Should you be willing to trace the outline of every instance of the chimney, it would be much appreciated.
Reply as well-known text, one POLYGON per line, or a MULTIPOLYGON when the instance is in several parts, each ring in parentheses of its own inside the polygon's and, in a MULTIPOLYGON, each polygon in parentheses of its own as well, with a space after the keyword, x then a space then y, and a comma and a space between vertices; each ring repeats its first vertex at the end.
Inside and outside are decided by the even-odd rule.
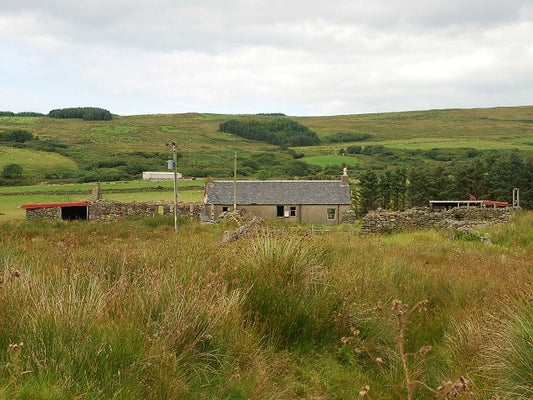
POLYGON ((349 178, 347 173, 347 169, 345 166, 343 169, 343 174, 341 178, 341 184, 344 185, 349 185, 349 178))

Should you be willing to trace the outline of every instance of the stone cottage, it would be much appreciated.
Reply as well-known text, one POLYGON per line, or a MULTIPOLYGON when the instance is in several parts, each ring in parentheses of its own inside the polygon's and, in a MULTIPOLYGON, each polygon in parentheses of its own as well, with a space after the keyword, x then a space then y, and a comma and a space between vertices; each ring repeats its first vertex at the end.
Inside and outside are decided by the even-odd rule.
POLYGON ((274 219, 282 219, 314 223, 337 224, 343 221, 344 215, 350 211, 350 191, 348 177, 346 171, 341 180, 296 180, 250 181, 222 181, 208 182, 206 185, 204 205, 206 214, 215 220, 222 212, 233 211, 234 207, 244 212, 260 217, 274 219))

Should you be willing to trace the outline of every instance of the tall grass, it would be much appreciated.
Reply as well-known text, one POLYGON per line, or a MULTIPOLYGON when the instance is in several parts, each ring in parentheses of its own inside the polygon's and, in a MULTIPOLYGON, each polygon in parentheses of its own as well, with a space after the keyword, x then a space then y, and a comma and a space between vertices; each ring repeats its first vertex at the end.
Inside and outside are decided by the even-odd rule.
MULTIPOLYGON (((324 236, 270 229, 221 247, 224 226, 207 226, 184 221, 176 235, 172 226, 138 220, 115 223, 22 221, 0 224, 0 399, 248 399, 305 399, 320 398, 355 399, 363 386, 370 385, 369 397, 384 399, 407 398, 398 343, 398 324, 390 313, 392 299, 400 299, 410 307, 427 298, 426 313, 413 312, 403 330, 403 348, 412 380, 419 380, 433 388, 464 375, 469 381, 470 398, 486 400, 493 394, 506 398, 530 398, 532 312, 528 293, 532 293, 532 248, 526 239, 531 236, 531 214, 525 213, 504 226, 486 229, 494 245, 453 240, 444 232, 432 231, 364 238, 351 229, 335 230, 324 236), (357 329, 368 351, 344 344, 340 339, 352 334, 351 328, 357 329), (427 343, 432 348, 422 362, 409 358, 427 343), (381 357, 383 364, 378 367, 374 358, 381 357)), ((420 386, 411 393, 413 399, 431 398, 431 393, 420 386)))
POLYGON ((274 342, 280 345, 306 344, 331 339, 332 329, 331 318, 336 306, 332 291, 327 282, 327 270, 322 249, 311 245, 312 240, 308 236, 288 235, 284 233, 264 231, 239 247, 239 260, 233 273, 229 273, 229 278, 235 286, 243 289, 246 293, 244 304, 245 317, 248 324, 256 328, 274 342))
POLYGON ((482 352, 485 362, 481 368, 481 373, 487 374, 491 377, 492 389, 496 395, 506 399, 508 398, 526 400, 533 398, 533 304, 530 298, 523 298, 523 303, 515 308, 507 308, 504 319, 495 324, 492 338, 483 347, 482 352))

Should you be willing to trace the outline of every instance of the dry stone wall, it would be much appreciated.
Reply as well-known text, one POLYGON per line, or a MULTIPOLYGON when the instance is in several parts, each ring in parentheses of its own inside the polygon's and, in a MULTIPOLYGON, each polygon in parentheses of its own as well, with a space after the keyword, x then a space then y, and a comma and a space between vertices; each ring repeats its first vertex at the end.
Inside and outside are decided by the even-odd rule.
POLYGON ((438 228, 448 228, 467 229, 481 226, 507 222, 511 214, 511 210, 506 208, 490 208, 460 207, 442 211, 425 207, 423 208, 415 208, 400 212, 397 212, 379 209, 368 213, 362 220, 361 233, 367 234, 372 233, 390 233, 411 230, 438 228))
MULTIPOLYGON (((154 217, 158 215, 169 215, 173 214, 173 202, 136 202, 126 203, 106 200, 102 200, 90 204, 89 209, 89 219, 94 220, 117 220, 129 217, 154 217)), ((179 217, 197 218, 204 213, 204 207, 203 203, 180 203, 178 206, 178 213, 179 217)))
POLYGON ((45 219, 61 219, 61 207, 50 207, 46 208, 42 207, 44 208, 26 209, 26 217, 28 220, 45 219))
MULTIPOLYGON (((158 215, 173 215, 173 202, 133 202, 129 203, 106 200, 100 200, 89 203, 89 219, 98 221, 111 220, 118 220, 130 217, 154 217, 158 215)), ((54 220, 62 218, 61 213, 61 206, 55 207, 45 207, 26 210, 26 216, 27 220, 46 219, 54 220)), ((204 203, 180 203, 178 207, 178 216, 194 219, 198 218, 204 214, 204 203)))

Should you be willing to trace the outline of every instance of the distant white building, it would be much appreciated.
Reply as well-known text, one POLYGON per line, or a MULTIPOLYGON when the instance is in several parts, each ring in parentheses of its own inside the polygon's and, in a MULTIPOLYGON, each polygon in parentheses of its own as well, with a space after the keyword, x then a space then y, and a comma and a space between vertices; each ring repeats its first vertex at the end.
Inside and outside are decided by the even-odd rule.
MULTIPOLYGON (((174 173, 172 172, 142 172, 142 179, 154 182, 161 181, 172 181, 174 178, 174 173)), ((182 175, 181 173, 177 173, 177 175, 178 179, 182 179, 182 175)))

